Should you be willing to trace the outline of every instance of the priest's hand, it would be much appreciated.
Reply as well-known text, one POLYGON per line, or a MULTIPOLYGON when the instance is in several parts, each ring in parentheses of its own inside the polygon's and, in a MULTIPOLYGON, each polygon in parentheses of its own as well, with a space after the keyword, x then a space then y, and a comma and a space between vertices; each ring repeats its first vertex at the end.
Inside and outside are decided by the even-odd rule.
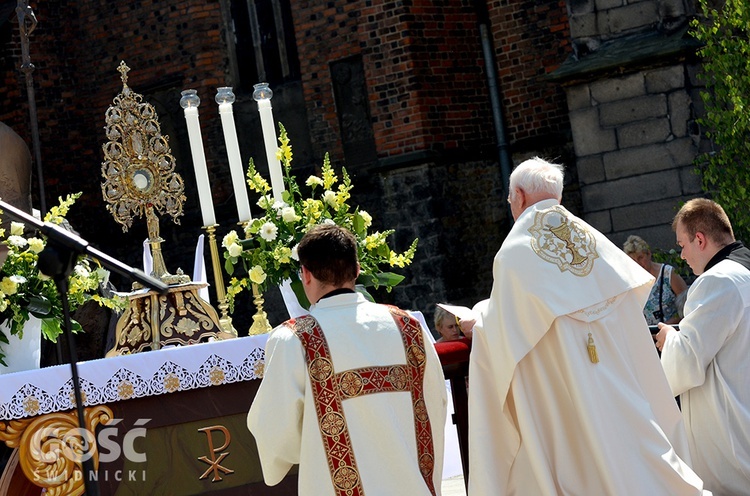
POLYGON ((655 342, 656 348, 660 351, 662 350, 668 334, 671 331, 676 333, 676 329, 670 325, 666 324, 660 321, 657 325, 659 329, 659 332, 653 336, 655 342))
POLYGON ((469 339, 472 339, 474 326, 476 323, 476 319, 470 319, 468 320, 459 320, 459 326, 463 335, 469 339))

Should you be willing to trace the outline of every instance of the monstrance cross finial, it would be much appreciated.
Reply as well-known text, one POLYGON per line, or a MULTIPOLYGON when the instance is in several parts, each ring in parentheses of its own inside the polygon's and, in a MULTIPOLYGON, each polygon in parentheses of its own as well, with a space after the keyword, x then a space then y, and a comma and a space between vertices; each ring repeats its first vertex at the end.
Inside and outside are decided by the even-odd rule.
POLYGON ((123 59, 117 69, 121 74, 121 78, 123 83, 123 86, 127 86, 127 78, 128 80, 127 74, 130 70, 130 69, 125 63, 123 59))

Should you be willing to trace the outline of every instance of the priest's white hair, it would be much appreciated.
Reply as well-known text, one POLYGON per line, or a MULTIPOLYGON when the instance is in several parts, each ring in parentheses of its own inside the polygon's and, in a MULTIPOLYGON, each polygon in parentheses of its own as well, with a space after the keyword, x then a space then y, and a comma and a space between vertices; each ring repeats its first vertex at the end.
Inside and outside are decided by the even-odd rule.
POLYGON ((516 188, 520 189, 529 194, 545 193, 550 195, 550 198, 560 199, 562 196, 564 172, 564 167, 559 164, 552 163, 538 157, 534 157, 519 164, 513 171, 510 176, 509 183, 511 196, 515 194, 516 188))

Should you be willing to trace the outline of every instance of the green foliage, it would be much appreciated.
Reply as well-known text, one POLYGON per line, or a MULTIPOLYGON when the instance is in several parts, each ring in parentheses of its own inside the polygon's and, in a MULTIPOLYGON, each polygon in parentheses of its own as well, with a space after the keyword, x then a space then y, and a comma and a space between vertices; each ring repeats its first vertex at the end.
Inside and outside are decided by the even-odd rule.
POLYGON ((701 78, 706 84, 707 91, 701 93, 706 112, 698 121, 704 128, 717 149, 697 158, 702 177, 704 190, 727 211, 738 239, 750 240, 750 211, 747 207, 748 193, 750 186, 750 168, 745 164, 750 158, 750 7, 745 0, 726 0, 721 11, 711 8, 709 0, 699 0, 703 16, 692 23, 692 34, 704 45, 698 52, 703 58, 701 78))
POLYGON ((292 148, 285 128, 280 122, 279 147, 276 154, 281 163, 285 189, 281 201, 275 201, 269 194, 272 188, 258 172, 251 159, 247 174, 247 181, 251 190, 261 195, 258 204, 265 212, 262 217, 256 218, 244 226, 243 237, 233 229, 223 239, 225 264, 224 268, 229 275, 233 275, 238 264, 243 269, 240 275, 232 277, 227 288, 227 301, 232 309, 237 294, 254 284, 263 292, 288 280, 300 303, 309 308, 299 276, 300 265, 297 254, 297 246, 304 235, 312 226, 323 223, 336 224, 350 230, 357 241, 360 275, 357 281, 360 292, 367 294, 363 287, 384 288, 389 291, 405 277, 385 270, 393 268, 404 268, 412 263, 418 242, 415 238, 406 252, 398 253, 389 246, 388 238, 395 230, 371 231, 372 217, 366 211, 349 205, 353 186, 346 170, 342 167, 340 178, 332 166, 327 153, 324 157, 320 175, 310 175, 304 183, 308 189, 304 194, 292 172, 292 148))
POLYGON ((686 261, 681 258, 679 250, 671 249, 667 251, 656 249, 652 253, 652 258, 654 262, 667 264, 673 266, 675 271, 690 285, 696 278, 686 261))

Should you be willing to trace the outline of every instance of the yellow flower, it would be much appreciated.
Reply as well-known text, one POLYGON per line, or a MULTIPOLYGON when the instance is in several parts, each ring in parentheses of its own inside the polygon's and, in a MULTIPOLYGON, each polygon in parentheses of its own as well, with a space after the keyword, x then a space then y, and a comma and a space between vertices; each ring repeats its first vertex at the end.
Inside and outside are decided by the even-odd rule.
POLYGON ((384 244, 385 240, 381 233, 375 233, 370 235, 365 238, 364 243, 366 249, 371 251, 377 249, 380 245, 384 244))
POLYGON ((64 201, 62 197, 58 197, 59 201, 59 205, 51 207, 45 216, 44 221, 53 223, 58 225, 62 223, 70 208, 81 195, 83 193, 79 192, 74 194, 68 194, 64 201))
POLYGON ((252 282, 259 285, 263 283, 266 278, 266 274, 263 269, 263 268, 258 265, 254 265, 249 272, 249 277, 252 282))
POLYGON ((306 199, 302 201, 302 209, 303 213, 308 219, 308 224, 315 224, 320 217, 322 212, 323 206, 322 202, 320 200, 310 199, 306 199))
POLYGON ((9 303, 7 299, 3 298, 1 299, 0 300, 0 312, 2 312, 6 310, 8 306, 9 303))
POLYGON ((370 227, 372 223, 372 219, 371 215, 367 212, 361 209, 358 213, 362 220, 365 228, 369 228, 370 227))
POLYGON ((235 230, 231 230, 230 232, 225 235, 222 241, 222 247, 228 248, 230 246, 238 243, 239 239, 239 237, 236 231, 235 230))
POLYGON ((33 237, 28 239, 29 248, 32 252, 37 254, 39 253, 44 249, 45 245, 43 240, 39 238, 33 237))
POLYGON ((255 168, 253 159, 251 158, 249 162, 249 165, 247 173, 247 183, 251 190, 263 194, 268 193, 271 189, 271 188, 267 181, 257 172, 255 168))
POLYGON ((276 156, 279 161, 283 162, 286 169, 290 169, 293 156, 289 138, 285 128, 282 124, 279 124, 280 131, 278 139, 280 143, 280 147, 277 149, 276 156))
POLYGON ((18 276, 9 276, 11 277, 5 276, 0 282, 0 291, 6 295, 10 296, 14 295, 17 291, 18 287, 18 276))
POLYGON ((230 257, 235 257, 235 258, 240 256, 242 252, 242 247, 239 243, 235 243, 230 245, 227 247, 228 254, 229 252, 230 257))
POLYGON ((350 198, 349 189, 343 185, 339 185, 339 191, 335 194, 335 199, 337 206, 337 208, 345 204, 348 199, 350 198))
POLYGON ((11 227, 10 231, 11 235, 13 235, 22 236, 24 232, 25 226, 23 223, 17 222, 11 222, 11 227))
POLYGON ((331 169, 329 163, 329 167, 324 167, 322 170, 323 180, 323 185, 325 189, 330 189, 337 180, 337 178, 333 170, 331 169))
POLYGON ((273 255, 274 259, 280 263, 285 264, 290 263, 291 259, 292 251, 289 247, 279 246, 274 250, 273 255))

